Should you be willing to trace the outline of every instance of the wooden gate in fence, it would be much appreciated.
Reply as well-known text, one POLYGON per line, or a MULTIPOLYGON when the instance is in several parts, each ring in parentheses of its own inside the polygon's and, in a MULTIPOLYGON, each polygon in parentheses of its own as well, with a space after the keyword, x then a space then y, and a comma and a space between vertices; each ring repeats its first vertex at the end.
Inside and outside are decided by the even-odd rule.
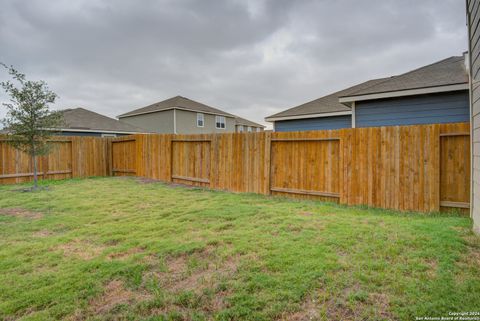
POLYGON ((297 137, 271 138, 271 160, 270 191, 274 194, 292 194, 298 196, 303 195, 320 197, 326 200, 331 201, 338 202, 340 197, 340 163, 341 159, 340 150, 340 137, 326 138, 315 138, 307 134, 302 137, 297 137))
POLYGON ((136 139, 131 137, 126 137, 112 140, 112 157, 111 161, 112 165, 112 176, 135 176, 137 171, 136 170, 136 139))
POLYGON ((171 139, 171 154, 172 161, 171 178, 173 182, 193 185, 198 186, 210 186, 211 168, 211 139, 205 139, 200 138, 196 139, 171 139))
POLYGON ((457 132, 445 133, 440 135, 440 207, 448 207, 462 208, 466 209, 470 207, 470 181, 471 169, 470 146, 470 136, 468 132, 457 132))

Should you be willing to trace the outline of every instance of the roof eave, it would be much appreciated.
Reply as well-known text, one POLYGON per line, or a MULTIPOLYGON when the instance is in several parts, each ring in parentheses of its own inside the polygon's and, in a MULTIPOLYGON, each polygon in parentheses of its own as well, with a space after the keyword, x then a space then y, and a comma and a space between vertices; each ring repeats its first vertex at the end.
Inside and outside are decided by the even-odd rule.
POLYGON ((396 91, 392 91, 386 92, 376 93, 361 95, 355 95, 340 97, 339 102, 343 104, 349 104, 356 101, 374 100, 378 99, 391 98, 426 94, 447 92, 464 90, 468 90, 468 83, 460 83, 462 84, 457 84, 441 86, 429 87, 396 91))
POLYGON ((286 116, 276 116, 278 117, 273 116, 265 118, 265 121, 270 122, 280 121, 287 120, 306 119, 311 118, 332 117, 337 116, 351 115, 353 111, 342 111, 340 112, 319 113, 313 114, 296 115, 286 116))

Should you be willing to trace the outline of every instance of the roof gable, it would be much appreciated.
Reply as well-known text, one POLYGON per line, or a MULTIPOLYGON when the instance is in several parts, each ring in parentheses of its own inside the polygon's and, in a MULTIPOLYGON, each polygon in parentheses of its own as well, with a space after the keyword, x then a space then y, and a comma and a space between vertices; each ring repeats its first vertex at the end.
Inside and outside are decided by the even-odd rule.
POLYGON ((181 96, 177 96, 153 104, 148 106, 136 109, 118 116, 120 118, 132 116, 142 114, 158 112, 176 108, 180 109, 189 110, 195 112, 200 112, 213 114, 225 116, 230 117, 235 117, 235 116, 226 112, 181 96))

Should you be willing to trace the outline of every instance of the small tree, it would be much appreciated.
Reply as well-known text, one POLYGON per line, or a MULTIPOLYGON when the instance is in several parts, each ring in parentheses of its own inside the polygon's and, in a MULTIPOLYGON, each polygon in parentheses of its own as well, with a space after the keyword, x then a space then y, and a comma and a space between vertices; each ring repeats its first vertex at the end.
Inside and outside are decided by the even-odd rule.
POLYGON ((50 148, 48 141, 51 136, 55 134, 53 130, 60 127, 63 122, 63 117, 61 113, 49 110, 49 105, 55 102, 57 95, 48 88, 47 84, 43 81, 27 81, 25 75, 10 67, 0 62, 0 65, 7 69, 8 73, 12 78, 12 81, 4 81, 0 83, 1 86, 10 97, 10 103, 2 103, 7 109, 7 116, 1 121, 8 133, 8 142, 16 148, 30 155, 33 163, 34 191, 38 188, 37 156, 48 154, 50 148), (18 87, 13 83, 18 83, 18 87))

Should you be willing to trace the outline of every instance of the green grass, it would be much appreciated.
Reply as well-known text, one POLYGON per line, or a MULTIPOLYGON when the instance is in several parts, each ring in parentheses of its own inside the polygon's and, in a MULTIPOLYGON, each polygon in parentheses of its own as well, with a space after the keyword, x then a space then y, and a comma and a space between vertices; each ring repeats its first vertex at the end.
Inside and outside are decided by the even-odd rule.
POLYGON ((447 214, 427 215, 361 208, 350 208, 332 204, 168 186, 160 183, 143 184, 134 179, 95 178, 48 183, 50 189, 29 193, 21 193, 18 186, 0 186, 0 319, 45 320, 68 319, 117 320, 409 320, 423 316, 446 316, 449 312, 480 311, 480 239, 470 232, 471 222, 469 218, 447 214))

